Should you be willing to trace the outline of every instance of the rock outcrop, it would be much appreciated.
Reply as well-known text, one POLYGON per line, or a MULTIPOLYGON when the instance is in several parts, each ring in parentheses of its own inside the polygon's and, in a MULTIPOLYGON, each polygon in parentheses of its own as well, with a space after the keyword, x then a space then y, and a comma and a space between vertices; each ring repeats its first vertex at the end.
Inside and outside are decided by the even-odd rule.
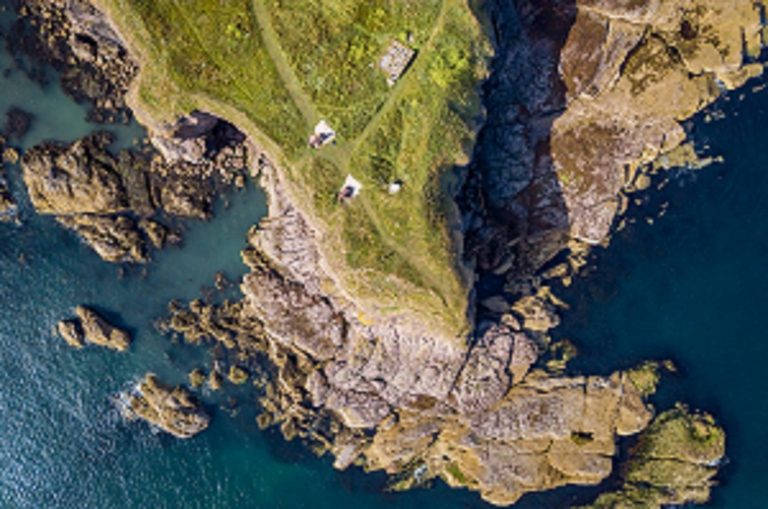
POLYGON ((629 509, 647 509, 707 502, 714 483, 713 479, 725 454, 725 434, 710 415, 692 412, 683 406, 661 413, 640 436, 622 470, 623 485, 620 490, 601 495, 589 508, 596 509, 624 508, 629 509))
MULTIPOLYGON (((178 236, 154 217, 160 215, 200 219, 210 218, 216 192, 244 174, 248 164, 247 149, 243 142, 213 148, 210 152, 204 152, 198 161, 178 160, 169 163, 150 149, 144 151, 125 149, 113 154, 109 149, 112 136, 103 132, 88 136, 71 144, 45 143, 28 150, 21 161, 23 175, 32 203, 39 213, 54 215, 59 223, 73 230, 105 260, 111 262, 145 263, 148 259, 149 246, 160 249, 169 241, 178 242, 178 236)), ((164 150, 170 152, 175 139, 172 135, 164 141, 164 150)), ((209 132, 203 131, 198 141, 205 144, 209 132)))
POLYGON ((21 17, 12 28, 7 41, 12 51, 23 50, 34 58, 51 64, 61 72, 61 83, 64 91, 77 100, 92 103, 88 119, 99 122, 128 121, 131 113, 124 100, 131 82, 138 73, 138 66, 126 51, 124 46, 103 15, 86 0, 24 0, 19 11, 21 17))
POLYGON ((59 334, 69 346, 79 349, 85 347, 85 337, 80 322, 76 320, 62 320, 57 325, 57 330, 59 334))
POLYGON ((131 337, 129 333, 113 325, 97 312, 84 306, 79 306, 75 309, 76 319, 62 319, 57 325, 57 332, 68 345, 78 349, 82 348, 88 343, 122 352, 127 350, 131 342, 131 337))
POLYGON ((126 397, 126 402, 123 408, 124 415, 130 419, 140 418, 154 426, 179 438, 190 438, 205 430, 210 422, 210 417, 205 410, 193 397, 189 392, 180 387, 173 388, 163 385, 153 374, 148 374, 137 386, 134 392, 126 397))
MULTIPOLYGON (((556 277, 568 279, 579 269, 583 247, 607 242, 615 218, 627 209, 629 193, 648 186, 647 172, 655 160, 665 159, 688 140, 683 123, 716 100, 725 91, 735 89, 764 70, 756 59, 762 50, 765 2, 702 0, 628 2, 617 0, 516 0, 512 2, 491 2, 500 49, 487 89, 488 119, 478 142, 477 155, 461 201, 470 227, 467 233, 466 252, 481 274, 506 278, 507 301, 535 293, 542 267, 560 253, 576 255, 572 264, 561 265, 556 277)), ((479 309, 493 316, 504 309, 479 309)))
POLYGON ((131 338, 129 333, 111 324, 104 318, 96 312, 83 306, 78 306, 75 311, 85 340, 89 343, 119 351, 126 351, 130 345, 131 338))

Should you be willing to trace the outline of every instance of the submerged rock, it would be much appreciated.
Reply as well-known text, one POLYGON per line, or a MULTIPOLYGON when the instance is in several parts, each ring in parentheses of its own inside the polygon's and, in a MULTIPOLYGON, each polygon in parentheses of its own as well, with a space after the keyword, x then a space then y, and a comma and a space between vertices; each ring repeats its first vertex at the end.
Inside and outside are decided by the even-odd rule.
POLYGON ((130 345, 131 339, 129 333, 114 326, 96 312, 83 306, 78 306, 75 311, 81 325, 85 339, 89 343, 119 351, 126 351, 130 345))
POLYGON ((6 120, 2 131, 2 135, 10 139, 20 140, 30 129, 33 119, 33 115, 17 107, 13 107, 6 112, 6 120))
POLYGON ((201 369, 197 368, 188 373, 188 377, 190 385, 194 388, 198 388, 202 386, 206 381, 206 377, 204 373, 201 369))
POLYGON ((124 412, 128 418, 140 418, 161 429, 179 438, 190 438, 206 429, 210 422, 210 417, 205 410, 188 391, 180 387, 171 388, 160 383, 154 375, 148 374, 136 388, 135 392, 129 396, 124 412))

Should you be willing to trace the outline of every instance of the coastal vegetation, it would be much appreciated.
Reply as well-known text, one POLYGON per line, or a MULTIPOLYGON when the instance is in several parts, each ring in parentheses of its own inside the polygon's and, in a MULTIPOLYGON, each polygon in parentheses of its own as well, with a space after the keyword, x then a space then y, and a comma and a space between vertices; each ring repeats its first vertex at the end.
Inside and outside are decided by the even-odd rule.
POLYGON ((465 0, 327 1, 238 0, 224 3, 212 0, 175 1, 100 0, 96 3, 108 12, 141 62, 141 73, 135 93, 137 113, 158 121, 168 121, 196 109, 211 111, 233 121, 272 156, 288 181, 293 200, 310 218, 319 233, 322 252, 342 286, 368 310, 398 313, 408 308, 455 333, 465 327, 467 285, 459 271, 452 231, 451 168, 467 159, 479 118, 478 84, 484 73, 490 48, 481 25, 465 0), (390 87, 378 62, 394 40, 414 50, 417 55, 402 77, 390 87), (308 137, 319 120, 325 120, 337 131, 336 143, 314 151, 306 145, 308 137), (337 196, 348 174, 363 185, 357 199, 341 204, 337 196), (393 181, 401 186, 396 194, 388 192, 393 181))

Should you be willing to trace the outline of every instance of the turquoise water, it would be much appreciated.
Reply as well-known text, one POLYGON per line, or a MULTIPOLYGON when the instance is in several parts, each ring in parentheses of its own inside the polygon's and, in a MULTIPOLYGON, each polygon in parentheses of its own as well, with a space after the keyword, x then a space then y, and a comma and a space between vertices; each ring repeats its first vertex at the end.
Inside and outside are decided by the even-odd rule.
MULTIPOLYGON (((434 508, 489 509, 476 495, 442 486, 400 494, 385 493, 383 475, 333 471, 329 460, 315 458, 299 443, 285 443, 275 431, 259 432, 254 423, 255 407, 239 393, 240 411, 232 418, 220 407, 224 396, 202 393, 202 399, 215 415, 210 430, 186 442, 153 432, 144 424, 122 422, 109 398, 151 370, 171 383, 181 383, 190 369, 208 363, 205 351, 177 346, 155 332, 152 324, 170 299, 188 300, 198 296, 202 286, 211 286, 219 269, 235 281, 246 271, 239 258, 247 230, 265 213, 263 196, 257 188, 230 195, 210 223, 185 223, 185 246, 158 253, 146 272, 132 268, 121 278, 116 267, 102 262, 70 233, 31 211, 15 168, 10 171, 11 184, 21 205, 21 226, 0 223, 0 508, 29 508, 196 507, 425 509, 434 508), (121 355, 96 348, 73 351, 51 332, 54 324, 81 303, 95 306, 137 335, 131 351, 121 355)), ((594 256, 594 272, 563 293, 573 305, 557 335, 575 339, 583 354, 573 363, 573 371, 606 373, 648 358, 674 358, 681 373, 667 379, 657 402, 664 407, 679 399, 715 413, 729 430, 729 462, 711 507, 768 508, 768 410, 761 375, 768 348, 762 317, 767 315, 768 272, 762 267, 768 252, 768 199, 768 154, 763 149, 768 118, 768 93, 722 103, 727 120, 697 127, 695 136, 726 157, 726 163, 695 173, 681 172, 637 210, 639 221, 617 235, 611 248, 594 256), (640 216, 656 210, 669 201, 668 213, 651 227, 640 216)), ((15 105, 35 114, 33 128, 20 143, 25 148, 48 138, 71 141, 98 127, 86 122, 84 108, 72 102, 54 84, 42 88, 15 69, 0 79, 0 115, 15 105)), ((569 489, 524 499, 516 508, 564 508, 574 501, 589 499, 593 489, 569 489)), ((117 127, 119 145, 127 145, 144 134, 136 125, 117 127)), ((0 51, 0 72, 12 65, 8 56, 0 51)))

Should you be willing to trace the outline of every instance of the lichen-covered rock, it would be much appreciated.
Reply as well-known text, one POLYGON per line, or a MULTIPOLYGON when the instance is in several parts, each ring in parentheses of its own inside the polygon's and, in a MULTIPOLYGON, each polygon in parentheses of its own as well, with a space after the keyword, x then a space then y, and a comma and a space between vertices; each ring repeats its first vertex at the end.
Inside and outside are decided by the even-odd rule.
POLYGON ((129 217, 120 215, 116 216, 104 216, 84 214, 72 216, 61 216, 56 219, 59 223, 75 232, 105 261, 116 263, 144 263, 148 261, 144 240, 138 230, 134 221, 129 217))
POLYGON ((179 438, 190 438, 206 429, 210 422, 210 417, 205 410, 193 397, 189 392, 180 387, 171 388, 160 383, 154 375, 148 374, 137 386, 134 393, 128 396, 124 412, 128 418, 139 418, 179 438))
POLYGON ((57 323, 57 330, 59 334, 69 346, 79 349, 85 347, 85 337, 79 322, 74 320, 63 320, 57 323))
POLYGON ((202 386, 206 381, 206 377, 204 373, 201 369, 197 368, 188 373, 188 377, 190 385, 194 388, 198 388, 202 386))
POLYGON ((749 78, 762 73, 762 65, 744 63, 760 52, 762 45, 762 2, 705 0, 650 1, 633 10, 626 8, 625 2, 605 0, 579 0, 574 26, 561 53, 562 76, 567 88, 568 104, 563 114, 554 122, 551 143, 554 165, 561 183, 574 237, 596 244, 607 236, 618 208, 618 196, 638 168, 674 149, 686 140, 686 134, 680 123, 713 102, 724 89, 738 88, 749 78))
POLYGON ((83 306, 78 306, 75 311, 80 322, 85 339, 89 343, 119 351, 126 351, 130 345, 131 338, 129 333, 114 326, 96 312, 83 306))
POLYGON ((623 485, 620 490, 603 494, 589 507, 595 509, 650 509, 694 503, 706 503, 709 499, 714 477, 725 453, 725 434, 710 415, 691 412, 682 405, 659 415, 639 437, 622 470, 623 485))

